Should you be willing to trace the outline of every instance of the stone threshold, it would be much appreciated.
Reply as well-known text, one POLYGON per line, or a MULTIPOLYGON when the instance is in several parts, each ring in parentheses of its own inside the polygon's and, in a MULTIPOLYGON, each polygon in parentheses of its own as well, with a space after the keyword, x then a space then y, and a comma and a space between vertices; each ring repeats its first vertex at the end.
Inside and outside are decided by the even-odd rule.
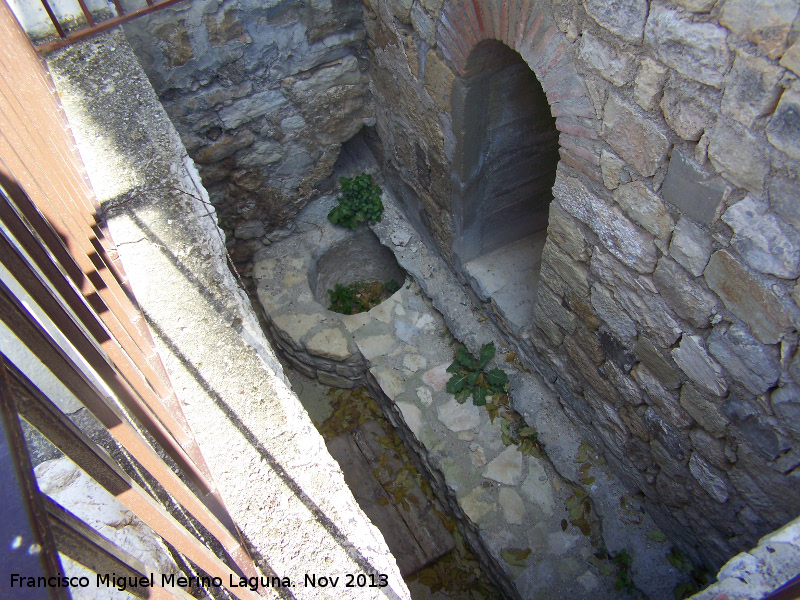
POLYGON ((481 256, 465 264, 464 269, 472 287, 482 302, 488 303, 493 302, 499 315, 515 334, 519 335, 524 328, 534 321, 534 307, 538 290, 542 254, 548 231, 543 230, 481 256))
POLYGON ((614 589, 613 575, 606 575, 587 561, 598 549, 574 526, 561 527, 569 517, 566 504, 576 485, 585 489, 602 524, 603 544, 612 553, 625 549, 633 557, 632 576, 637 586, 652 599, 671 598, 673 589, 684 577, 665 560, 670 547, 647 536, 658 528, 642 511, 640 505, 600 461, 595 461, 583 472, 579 471, 582 440, 540 378, 520 365, 502 361, 511 348, 495 325, 482 315, 442 260, 427 248, 401 212, 391 192, 383 192, 384 218, 371 228, 410 276, 395 295, 366 313, 348 316, 331 312, 316 300, 309 280, 318 260, 333 246, 353 233, 330 224, 326 217, 335 200, 329 195, 309 203, 297 219, 296 233, 264 249, 254 260, 253 276, 273 339, 294 368, 327 385, 349 388, 367 384, 398 431, 421 460, 441 500, 461 522, 462 533, 482 560, 485 569, 510 597, 613 598, 622 594, 614 589), (449 375, 444 369, 452 362, 454 337, 476 354, 484 343, 494 342, 498 350, 494 363, 510 374, 512 402, 546 446, 546 457, 525 456, 514 446, 506 447, 501 440, 501 417, 491 421, 485 409, 458 403, 444 388, 449 375), (510 565, 502 555, 511 548, 533 550, 522 565, 510 565), (580 478, 595 478, 589 486, 582 486, 580 478))

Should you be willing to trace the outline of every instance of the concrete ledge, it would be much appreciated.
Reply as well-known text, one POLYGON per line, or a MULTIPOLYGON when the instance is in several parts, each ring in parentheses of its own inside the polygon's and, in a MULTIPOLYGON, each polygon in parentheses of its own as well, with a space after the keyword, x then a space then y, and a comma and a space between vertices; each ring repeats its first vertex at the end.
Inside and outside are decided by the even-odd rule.
POLYGON ((285 379, 245 297, 227 267, 222 236, 193 165, 122 35, 115 32, 75 45, 49 57, 49 64, 95 188, 101 194, 110 227, 132 284, 201 449, 233 517, 265 574, 291 578, 293 589, 266 590, 269 597, 299 598, 330 598, 330 590, 303 586, 305 574, 338 577, 336 597, 407 599, 409 594, 382 536, 359 509, 339 469, 285 379), (386 573, 389 585, 383 588, 344 588, 347 573, 386 573))

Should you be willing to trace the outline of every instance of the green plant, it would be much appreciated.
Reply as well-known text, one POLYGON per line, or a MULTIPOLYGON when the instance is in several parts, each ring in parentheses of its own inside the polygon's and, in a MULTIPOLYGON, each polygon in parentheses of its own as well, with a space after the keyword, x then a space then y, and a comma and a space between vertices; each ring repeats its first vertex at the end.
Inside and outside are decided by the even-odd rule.
POLYGON ((630 571, 631 567, 631 558, 626 549, 622 549, 620 552, 610 555, 610 559, 617 569, 617 573, 615 581, 615 587, 618 591, 625 590, 629 593, 634 594, 638 591, 631 579, 630 571))
POLYGON ((506 373, 501 369, 496 367, 488 371, 483 370, 489 361, 495 356, 495 347, 493 342, 482 346, 479 358, 475 358, 465 347, 459 346, 455 354, 455 360, 446 370, 453 375, 446 385, 446 390, 453 395, 459 403, 464 403, 468 397, 472 396, 474 406, 484 406, 487 402, 487 396, 491 397, 497 394, 503 394, 507 391, 509 380, 506 373))
POLYGON ((328 219, 334 224, 338 224, 355 230, 361 222, 366 221, 373 223, 380 222, 383 210, 383 205, 380 198, 382 192, 381 188, 373 183, 371 175, 366 173, 350 178, 341 177, 340 182, 342 194, 338 199, 338 204, 328 214, 328 219))
POLYGON ((690 581, 678 584, 674 590, 674 595, 677 600, 688 598, 706 587, 710 582, 712 577, 704 568, 693 565, 682 553, 679 549, 673 547, 667 555, 667 558, 670 564, 677 569, 689 575, 690 581))
POLYGON ((380 303, 399 290, 400 286, 394 279, 386 283, 361 281, 348 285, 336 284, 334 289, 327 290, 331 300, 329 310, 343 314, 349 315, 367 311, 380 303))

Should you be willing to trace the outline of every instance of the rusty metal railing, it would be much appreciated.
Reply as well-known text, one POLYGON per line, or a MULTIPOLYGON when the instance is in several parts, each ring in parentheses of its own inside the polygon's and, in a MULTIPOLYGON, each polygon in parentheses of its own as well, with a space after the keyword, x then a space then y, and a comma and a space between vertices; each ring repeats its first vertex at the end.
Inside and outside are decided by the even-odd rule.
POLYGON ((96 21, 84 0, 77 0, 80 6, 85 23, 67 32, 55 13, 48 0, 40 0, 51 22, 55 29, 59 39, 36 44, 36 49, 41 52, 46 53, 64 46, 76 41, 93 35, 135 18, 154 12, 185 0, 146 0, 146 6, 126 12, 120 0, 112 0, 114 8, 114 15, 101 21, 96 21))
MULTIPOLYGON (((121 447, 151 475, 176 502, 211 534, 223 548, 230 566, 214 554, 129 477, 4 356, 0 353, 0 371, 7 372, 8 383, 0 389, 7 428, 13 428, 13 415, 17 413, 173 547, 210 576, 225 582, 258 573, 215 489, 199 451, 190 456, 183 447, 194 444, 193 436, 173 419, 170 425, 164 424, 143 400, 137 390, 145 390, 140 373, 136 382, 128 380, 90 331, 94 330, 108 347, 116 342, 75 287, 70 285, 53 254, 47 251, 37 229, 23 214, 34 217, 38 212, 22 191, 0 174, 0 262, 22 288, 26 298, 0 280, 0 319, 76 398, 80 398, 84 405, 121 447), (190 488, 157 453, 140 432, 140 427, 153 436, 194 488, 190 488), (53 326, 76 349, 85 363, 78 364, 53 330, 53 326), (30 307, 31 298, 48 322, 44 322, 30 307), (99 388, 92 375, 99 376, 108 389, 99 388), (137 422, 130 422, 123 409, 133 414, 137 422)), ((255 594, 235 587, 231 592, 242 600, 256 598, 255 594)), ((69 263, 71 255, 62 244, 60 256, 69 263)), ((46 221, 39 214, 38 227, 47 227, 46 221)), ((24 453, 16 444, 14 455, 19 458, 24 453)), ((138 371, 132 368, 129 375, 136 376, 138 371)), ((119 361, 130 360, 120 353, 119 361)), ((25 472, 24 460, 18 470, 25 472)))
MULTIPOLYGON (((218 579, 239 600, 255 600, 259 595, 229 582, 260 574, 223 502, 158 355, 105 226, 97 218, 98 208, 51 82, 31 44, 4 1, 0 0, 0 167, 0 324, 17 338, 0 349, 0 478, 0 523, 19 530, 18 543, 0 545, 0 565, 20 564, 21 572, 53 576, 62 571, 56 549, 93 571, 149 576, 149 569, 38 491, 20 424, 22 419, 139 518, 175 552, 210 577, 218 579), (127 457, 125 464, 114 461, 96 442, 72 422, 31 379, 30 354, 103 426, 102 434, 127 457), (157 496, 179 511, 168 512, 157 496)), ((20 591, 15 597, 68 597, 61 588, 20 591)), ((145 598, 187 598, 180 589, 164 589, 151 587, 145 598)))
POLYGON ((796 600, 800 599, 800 575, 797 575, 772 592, 766 595, 763 600, 796 600))

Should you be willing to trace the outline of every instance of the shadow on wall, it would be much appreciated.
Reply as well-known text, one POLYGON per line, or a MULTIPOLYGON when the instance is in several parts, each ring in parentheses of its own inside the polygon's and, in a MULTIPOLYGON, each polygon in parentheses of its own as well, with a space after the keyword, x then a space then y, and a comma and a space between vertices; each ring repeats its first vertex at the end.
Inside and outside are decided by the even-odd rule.
MULTIPOLYGON (((170 337, 159 324, 146 310, 142 309, 145 320, 152 331, 174 357, 179 360, 189 374, 258 454, 261 459, 313 516, 314 518, 359 567, 366 573, 379 574, 380 570, 372 565, 369 560, 348 540, 347 536, 323 511, 286 470, 279 460, 265 447, 251 429, 240 417, 235 410, 226 403, 222 396, 170 337)), ((202 289, 202 283, 195 277, 190 269, 183 265, 182 261, 170 251, 161 239, 141 220, 132 212, 127 215, 148 240, 171 262, 194 288, 202 289)), ((274 572, 266 560, 246 538, 247 546, 261 564, 267 566, 270 575, 274 572)), ((379 591, 390 600, 401 600, 399 596, 390 588, 383 588, 379 591)), ((222 315, 231 312, 222 303, 207 298, 222 315)), ((285 588, 276 588, 283 600, 294 598, 293 594, 285 588)))

